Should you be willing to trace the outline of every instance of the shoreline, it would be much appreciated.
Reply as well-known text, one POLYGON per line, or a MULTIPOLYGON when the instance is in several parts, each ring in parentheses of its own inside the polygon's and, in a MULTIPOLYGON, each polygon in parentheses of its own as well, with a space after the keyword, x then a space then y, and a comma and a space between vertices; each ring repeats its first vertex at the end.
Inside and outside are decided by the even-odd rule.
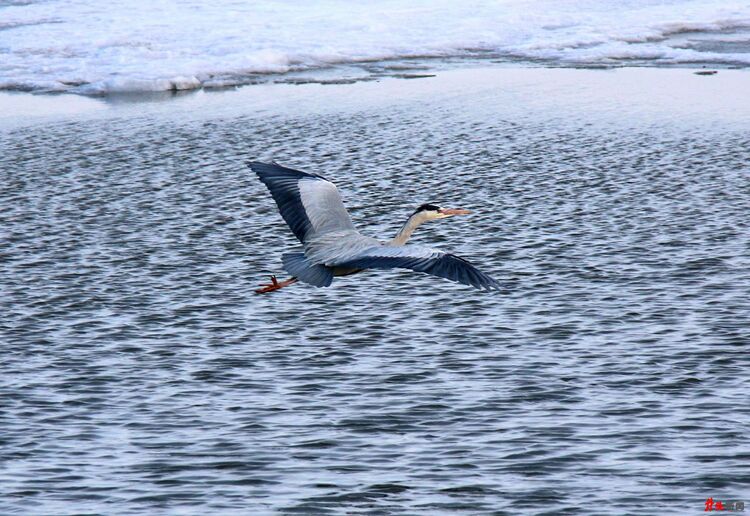
POLYGON ((598 62, 594 61, 560 62, 553 60, 521 58, 516 59, 490 54, 484 57, 474 56, 448 56, 414 55, 406 59, 397 57, 384 59, 377 58, 323 65, 280 72, 254 73, 222 81, 215 77, 180 76, 149 79, 132 78, 124 82, 123 86, 129 83, 132 89, 98 89, 94 83, 82 83, 68 89, 48 89, 23 86, 0 88, 0 92, 40 95, 75 95, 94 98, 102 98, 133 95, 138 96, 165 96, 200 91, 218 91, 238 89, 243 87, 272 84, 314 84, 329 85, 350 84, 396 78, 412 79, 433 76, 438 72, 477 68, 528 68, 597 70, 642 69, 729 70, 750 70, 750 64, 737 61, 724 61, 698 60, 691 62, 660 63, 634 59, 630 62, 598 62))
POLYGON ((65 93, 47 94, 0 91, 0 131, 50 123, 126 116, 186 116, 191 117, 277 115, 299 115, 368 109, 429 99, 435 96, 469 93, 485 95, 495 90, 501 93, 515 91, 523 97, 525 91, 530 92, 532 105, 541 101, 532 97, 535 90, 556 98, 560 104, 580 104, 590 97, 614 96, 625 107, 662 111, 670 107, 680 112, 711 113, 735 120, 743 113, 749 114, 746 106, 750 105, 750 69, 721 69, 706 75, 693 68, 639 67, 605 68, 573 68, 492 66, 488 67, 466 67, 354 82, 273 82, 218 89, 202 89, 173 92, 130 93, 101 96, 86 96, 65 93), (631 106, 628 98, 641 100, 631 106))

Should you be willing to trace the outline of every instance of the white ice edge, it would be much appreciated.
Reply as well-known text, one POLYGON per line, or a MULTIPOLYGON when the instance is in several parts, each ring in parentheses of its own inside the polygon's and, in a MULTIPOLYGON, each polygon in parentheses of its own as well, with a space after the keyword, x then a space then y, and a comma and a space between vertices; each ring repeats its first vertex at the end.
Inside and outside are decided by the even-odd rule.
POLYGON ((243 84, 256 74, 283 74, 290 71, 417 56, 429 57, 458 56, 486 50, 496 55, 561 64, 615 64, 637 60, 653 60, 657 65, 702 62, 750 65, 750 52, 709 52, 675 46, 670 35, 697 33, 720 35, 728 31, 747 31, 747 39, 728 32, 726 41, 750 41, 750 2, 731 0, 668 0, 657 5, 645 0, 584 0, 574 3, 545 0, 478 0, 470 4, 441 0, 425 1, 385 0, 356 4, 320 0, 303 3, 268 0, 239 4, 230 0, 202 3, 185 0, 165 4, 134 0, 104 4, 83 0, 42 1, 0 8, 0 89, 21 89, 96 94, 182 90, 243 84))

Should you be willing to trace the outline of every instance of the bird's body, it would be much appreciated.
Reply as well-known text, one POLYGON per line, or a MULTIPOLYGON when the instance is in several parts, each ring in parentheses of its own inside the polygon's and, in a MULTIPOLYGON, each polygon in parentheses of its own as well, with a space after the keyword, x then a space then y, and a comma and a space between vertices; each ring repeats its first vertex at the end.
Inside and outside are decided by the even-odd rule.
POLYGON ((284 254, 282 259, 285 270, 292 275, 291 279, 279 284, 273 276, 273 283, 256 292, 260 293, 275 290, 298 280, 319 287, 330 286, 333 277, 351 275, 366 269, 405 268, 438 276, 482 289, 490 290, 499 288, 499 284, 464 260, 454 255, 422 246, 405 245, 415 229, 426 221, 467 213, 467 210, 442 208, 427 204, 417 209, 407 221, 394 239, 384 242, 360 234, 354 226, 335 185, 321 176, 291 169, 275 164, 252 162, 248 165, 267 186, 278 206, 282 216, 303 245, 303 252, 284 254))

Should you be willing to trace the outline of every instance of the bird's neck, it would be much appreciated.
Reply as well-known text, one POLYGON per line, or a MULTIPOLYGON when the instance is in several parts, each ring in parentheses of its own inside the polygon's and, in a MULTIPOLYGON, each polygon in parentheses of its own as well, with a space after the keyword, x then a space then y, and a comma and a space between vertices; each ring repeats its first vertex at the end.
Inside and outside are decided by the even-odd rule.
POLYGON ((406 244, 417 227, 424 223, 427 219, 421 212, 420 213, 416 213, 409 218, 396 235, 387 245, 394 246, 400 246, 406 244))

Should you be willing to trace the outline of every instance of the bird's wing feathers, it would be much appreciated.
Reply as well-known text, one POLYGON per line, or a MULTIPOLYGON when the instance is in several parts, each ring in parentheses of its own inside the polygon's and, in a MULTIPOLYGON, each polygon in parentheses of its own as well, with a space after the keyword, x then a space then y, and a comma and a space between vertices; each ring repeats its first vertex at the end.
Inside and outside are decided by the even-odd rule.
POLYGON ((429 274, 486 290, 500 289, 501 285, 495 280, 477 269, 469 262, 457 256, 434 249, 421 246, 410 245, 394 247, 381 245, 365 249, 342 262, 328 265, 333 265, 349 268, 373 269, 404 268, 429 274))
MULTIPOLYGON (((252 162, 248 165, 269 189, 279 208, 280 213, 295 235, 305 246, 305 256, 309 266, 326 268, 335 267, 358 269, 371 269, 406 268, 444 278, 481 289, 491 290, 501 288, 498 282, 480 271, 467 261, 457 256, 434 249, 411 245, 394 247, 381 245, 375 240, 359 234, 354 227, 335 185, 321 176, 294 170, 275 164, 252 162)), ((330 285, 330 277, 324 282, 330 285)))
POLYGON ((303 243, 312 236, 334 231, 353 230, 354 226, 335 185, 319 175, 302 172, 277 165, 251 161, 248 165, 268 188, 277 204, 282 216, 298 239, 303 243))

